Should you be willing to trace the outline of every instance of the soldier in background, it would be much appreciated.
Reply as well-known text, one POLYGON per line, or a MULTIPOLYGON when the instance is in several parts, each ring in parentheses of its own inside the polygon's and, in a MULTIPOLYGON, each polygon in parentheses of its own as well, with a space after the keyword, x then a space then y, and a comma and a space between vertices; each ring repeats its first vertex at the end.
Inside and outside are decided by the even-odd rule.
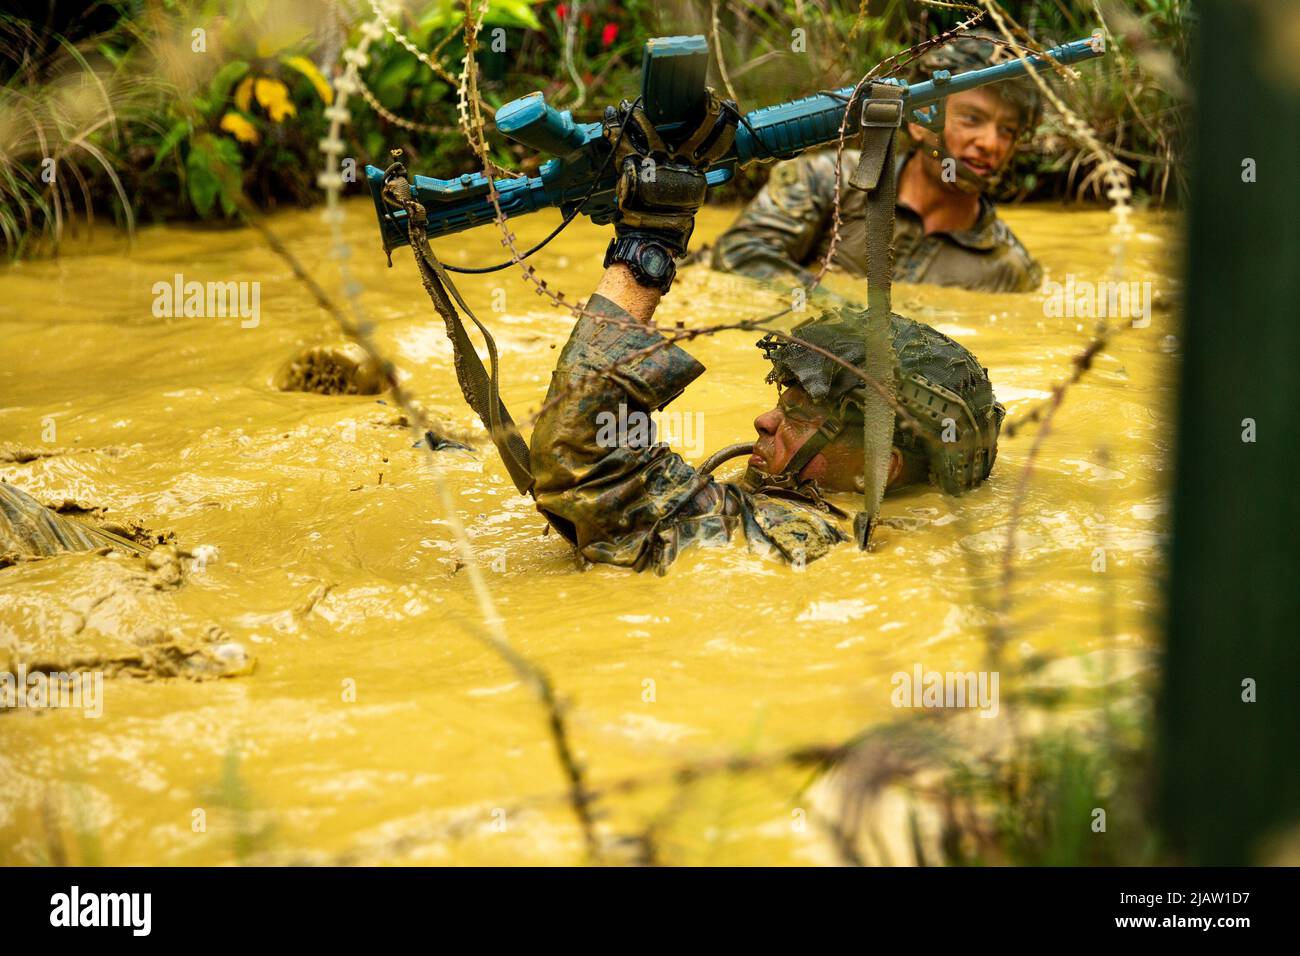
MULTIPOLYGON (((1037 92, 1029 82, 1017 80, 955 94, 946 100, 947 115, 942 137, 914 123, 905 126, 912 147, 899 160, 894 243, 894 281, 931 284, 995 292, 1028 292, 1041 284, 1041 269, 997 213, 987 194, 1010 162, 1020 138, 1036 126, 1040 110, 1037 92)), ((808 286, 831 244, 836 175, 835 150, 804 154, 774 166, 770 180, 717 242, 710 261, 714 269, 770 280, 789 278, 808 286)), ((860 153, 846 148, 841 160, 840 233, 831 264, 851 274, 865 276, 866 193, 848 186, 860 153)), ((1012 55, 988 39, 974 36, 955 41, 922 58, 916 80, 924 79, 943 68, 954 73, 989 66, 1012 55)))

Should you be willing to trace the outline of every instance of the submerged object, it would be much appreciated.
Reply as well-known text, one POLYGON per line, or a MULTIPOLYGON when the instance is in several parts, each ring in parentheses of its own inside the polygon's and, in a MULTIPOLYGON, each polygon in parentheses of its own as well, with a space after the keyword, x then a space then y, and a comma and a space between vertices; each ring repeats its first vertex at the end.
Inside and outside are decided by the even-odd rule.
POLYGON ((276 376, 275 385, 280 391, 299 391, 327 395, 368 395, 382 393, 386 387, 382 373, 377 364, 359 344, 349 342, 344 344, 320 345, 305 349, 289 361, 276 376))
POLYGON ((46 557, 67 552, 88 551, 107 546, 126 553, 143 555, 148 553, 148 549, 119 535, 59 515, 23 491, 0 481, 0 558, 46 557))
POLYGON ((427 430, 421 440, 413 444, 412 448, 428 447, 432 451, 453 450, 464 450, 472 453, 474 449, 470 446, 446 437, 436 435, 433 431, 427 430))

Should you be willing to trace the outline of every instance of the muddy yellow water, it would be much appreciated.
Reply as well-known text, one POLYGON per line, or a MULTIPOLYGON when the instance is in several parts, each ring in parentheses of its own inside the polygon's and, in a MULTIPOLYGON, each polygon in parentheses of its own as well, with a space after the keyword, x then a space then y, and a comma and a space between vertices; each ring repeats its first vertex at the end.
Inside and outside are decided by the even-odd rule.
MULTIPOLYGON (((49 504, 67 502, 165 534, 207 561, 188 562, 183 585, 157 591, 102 555, 71 555, 0 569, 0 658, 12 665, 123 658, 150 641, 239 644, 257 663, 251 674, 204 680, 109 668, 98 718, 73 709, 23 708, 0 713, 0 863, 219 864, 250 861, 571 863, 583 860, 583 840, 561 800, 565 785, 534 695, 481 639, 481 613, 438 502, 437 481, 447 481, 513 646, 546 671, 567 703, 573 742, 592 783, 649 775, 692 761, 837 741, 901 714, 889 700, 894 672, 975 670, 983 665, 1013 503, 1035 429, 1004 440, 991 482, 960 501, 924 489, 889 497, 873 554, 843 548, 800 572, 732 548, 689 551, 665 578, 599 566, 583 569, 513 486, 458 392, 447 342, 404 249, 386 269, 369 203, 350 202, 346 228, 365 309, 411 390, 450 430, 475 437, 478 450, 422 453, 381 396, 327 396, 274 390, 276 372, 300 349, 338 340, 330 320, 253 232, 148 227, 132 245, 102 235, 58 261, 21 264, 0 271, 0 438, 11 451, 0 476, 49 504), (155 282, 260 282, 260 319, 155 317, 155 282)), ((1038 654, 1055 660, 1036 680, 1059 688, 1147 682, 1157 641, 1176 331, 1172 312, 1157 310, 1149 327, 1124 332, 1067 395, 1026 490, 1016 542, 1008 659, 1038 654)), ((655 829, 661 859, 682 863, 815 863, 830 859, 815 827, 801 825, 801 771, 708 781, 683 794, 655 786, 600 802, 604 837, 655 829)), ((1089 336, 1093 320, 1046 315, 1042 294, 998 295, 900 285, 894 307, 958 338, 980 356, 1013 420, 1047 398, 1089 336)), ((510 271, 461 283, 468 301, 492 326, 502 354, 505 399, 520 417, 538 405, 573 321, 510 271)), ((751 419, 774 399, 752 333, 726 333, 689 346, 709 370, 674 406, 703 431, 681 437, 690 460, 752 435, 751 419)), ((1108 213, 1031 206, 1005 216, 1055 279, 1107 280, 1113 267, 1108 213)), ((690 326, 738 320, 783 306, 776 296, 693 267, 684 271, 657 318, 690 326)), ((540 272, 573 299, 590 294, 608 233, 582 220, 536 258, 540 272)), ((1127 277, 1167 292, 1177 268, 1172 220, 1140 213, 1124 259, 1127 277)), ((340 285, 318 212, 280 214, 271 222, 331 291, 340 285)), ((437 243, 449 264, 484 264, 503 255, 495 226, 437 243)), ((733 212, 709 207, 701 215, 695 241, 716 236, 733 212)), ((517 224, 523 243, 543 236, 556 220, 543 214, 517 224)), ((855 282, 834 276, 832 286, 853 295, 855 282)))

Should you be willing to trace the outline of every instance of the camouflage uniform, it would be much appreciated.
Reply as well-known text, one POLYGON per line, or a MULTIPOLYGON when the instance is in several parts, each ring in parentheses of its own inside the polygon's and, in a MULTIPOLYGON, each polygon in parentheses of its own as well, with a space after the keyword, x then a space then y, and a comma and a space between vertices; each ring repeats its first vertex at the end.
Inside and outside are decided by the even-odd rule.
MULTIPOLYGON (((595 294, 586 308, 606 318, 584 316, 576 325, 554 371, 546 406, 531 436, 531 459, 536 505, 550 523, 590 561, 664 573, 680 551, 692 543, 722 544, 739 531, 754 549, 801 564, 825 555, 833 545, 849 539, 838 523, 850 516, 822 499, 814 485, 746 487, 705 476, 663 444, 629 442, 606 448, 599 440, 599 414, 646 415, 667 405, 704 371, 704 367, 679 346, 666 344, 659 331, 638 322, 611 300, 595 294)), ((959 369, 961 382, 948 375, 949 386, 962 389, 975 369, 987 387, 987 377, 967 351, 930 328, 895 315, 891 327, 896 351, 905 364, 924 358, 923 372, 941 380, 948 369, 959 369)))
MULTIPOLYGON (((716 243, 711 262, 714 269, 767 279, 791 274, 806 285, 829 248, 835 189, 835 152, 821 151, 776 164, 769 181, 716 243)), ((994 292, 1023 292, 1040 286, 1042 270, 1007 226, 997 216, 993 203, 981 194, 979 217, 972 229, 926 234, 918 214, 900 201, 896 209, 893 247, 895 251, 894 280, 994 292)), ((854 275, 865 275, 866 193, 847 185, 861 155, 855 150, 844 150, 841 167, 841 226, 832 264, 854 275)))

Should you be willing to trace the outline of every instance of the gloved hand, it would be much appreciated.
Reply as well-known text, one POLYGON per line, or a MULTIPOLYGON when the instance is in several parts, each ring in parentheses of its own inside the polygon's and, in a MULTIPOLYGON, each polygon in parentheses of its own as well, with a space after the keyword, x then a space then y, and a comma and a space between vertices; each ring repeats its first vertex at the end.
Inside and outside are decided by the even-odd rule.
POLYGON ((665 143, 639 103, 636 107, 625 100, 617 109, 611 106, 605 109, 603 135, 615 150, 613 161, 620 174, 617 191, 619 208, 614 220, 616 239, 635 237, 658 240, 676 257, 684 253, 693 230, 695 214, 703 203, 706 192, 705 170, 730 149, 735 137, 737 114, 734 103, 721 101, 709 88, 705 113, 698 127, 672 146, 665 143))

